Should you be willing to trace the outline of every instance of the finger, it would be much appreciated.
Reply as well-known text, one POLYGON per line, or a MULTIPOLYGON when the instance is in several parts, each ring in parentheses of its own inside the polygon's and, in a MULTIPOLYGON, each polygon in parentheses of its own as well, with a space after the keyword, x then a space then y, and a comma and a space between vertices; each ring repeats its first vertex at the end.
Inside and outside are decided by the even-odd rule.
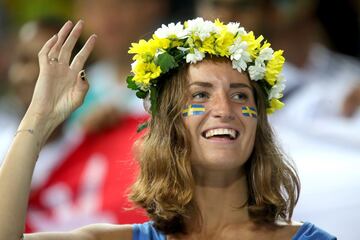
POLYGON ((96 41, 97 36, 94 33, 93 35, 89 37, 89 38, 83 47, 74 58, 71 64, 70 68, 76 70, 74 71, 79 71, 83 68, 85 63, 93 49, 96 41))
POLYGON ((84 73, 84 71, 80 71, 78 74, 75 86, 75 93, 73 101, 74 103, 76 108, 80 106, 83 102, 87 92, 89 88, 89 84, 84 73))
POLYGON ((83 28, 83 22, 81 19, 75 26, 70 33, 68 37, 65 42, 61 48, 59 55, 59 61, 63 63, 69 63, 72 51, 77 41, 80 36, 81 32, 83 28))
POLYGON ((48 54, 48 58, 58 58, 62 46, 65 40, 73 26, 73 24, 71 21, 67 21, 62 27, 59 31, 57 35, 58 35, 58 39, 56 43, 53 47, 48 54))
POLYGON ((48 63, 48 54, 51 49, 55 44, 57 40, 58 36, 56 35, 55 35, 47 41, 39 52, 38 55, 40 66, 48 63))

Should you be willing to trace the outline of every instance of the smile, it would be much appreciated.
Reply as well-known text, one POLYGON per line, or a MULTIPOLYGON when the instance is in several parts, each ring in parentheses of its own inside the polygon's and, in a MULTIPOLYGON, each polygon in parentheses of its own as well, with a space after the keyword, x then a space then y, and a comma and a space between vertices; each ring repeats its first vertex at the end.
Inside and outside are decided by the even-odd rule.
POLYGON ((211 129, 207 130, 202 133, 202 136, 207 139, 227 139, 234 140, 239 136, 239 132, 237 130, 230 128, 214 128, 216 129, 211 129))

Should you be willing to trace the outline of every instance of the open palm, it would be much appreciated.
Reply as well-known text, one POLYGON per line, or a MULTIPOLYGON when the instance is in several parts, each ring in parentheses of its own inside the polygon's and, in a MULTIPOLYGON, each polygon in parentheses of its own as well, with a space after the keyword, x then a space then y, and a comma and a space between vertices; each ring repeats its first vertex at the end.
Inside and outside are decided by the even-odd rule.
POLYGON ((89 86, 85 78, 80 75, 84 74, 82 69, 94 46, 96 35, 91 35, 83 47, 70 64, 70 59, 72 51, 81 33, 83 26, 83 21, 79 21, 74 27, 72 23, 68 20, 57 34, 47 41, 39 53, 40 73, 35 88, 32 100, 28 111, 37 116, 46 119, 55 127, 67 118, 71 112, 81 105, 89 86))

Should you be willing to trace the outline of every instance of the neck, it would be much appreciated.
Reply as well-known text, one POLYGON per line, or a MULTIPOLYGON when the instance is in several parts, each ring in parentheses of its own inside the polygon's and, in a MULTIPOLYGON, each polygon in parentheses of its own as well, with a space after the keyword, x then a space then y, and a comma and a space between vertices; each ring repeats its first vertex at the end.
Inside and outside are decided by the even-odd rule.
POLYGON ((198 169, 194 169, 194 174, 196 183, 195 192, 195 200, 198 210, 200 225, 194 226, 189 223, 189 226, 193 226, 194 230, 188 229, 191 231, 196 231, 202 234, 210 234, 225 228, 234 226, 234 224, 240 224, 248 222, 249 218, 246 203, 248 199, 248 192, 246 176, 245 172, 242 170, 230 171, 202 171, 198 169))

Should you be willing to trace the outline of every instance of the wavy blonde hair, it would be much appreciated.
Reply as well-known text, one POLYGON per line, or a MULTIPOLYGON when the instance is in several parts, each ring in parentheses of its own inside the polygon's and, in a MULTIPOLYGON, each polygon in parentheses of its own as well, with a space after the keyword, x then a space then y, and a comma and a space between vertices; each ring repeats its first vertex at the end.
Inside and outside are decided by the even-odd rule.
MULTIPOLYGON (((185 126, 181 114, 183 107, 186 103, 188 65, 184 65, 170 75, 164 76, 159 87, 158 105, 157 114, 150 119, 147 132, 135 145, 140 168, 140 173, 131 190, 130 198, 133 202, 146 210, 149 216, 154 222, 155 227, 166 234, 186 233, 185 221, 197 208, 193 198, 195 184, 191 169, 190 154, 191 150, 190 135, 185 126)), ((255 222, 267 222, 272 223, 279 219, 290 221, 293 211, 298 199, 300 188, 299 178, 294 168, 279 149, 274 139, 273 133, 267 118, 265 102, 265 96, 257 82, 251 81, 258 111, 258 122, 254 147, 251 155, 245 165, 248 181, 249 197, 246 205, 250 216, 255 222)), ((209 61, 225 61, 221 59, 212 59, 209 61)))

